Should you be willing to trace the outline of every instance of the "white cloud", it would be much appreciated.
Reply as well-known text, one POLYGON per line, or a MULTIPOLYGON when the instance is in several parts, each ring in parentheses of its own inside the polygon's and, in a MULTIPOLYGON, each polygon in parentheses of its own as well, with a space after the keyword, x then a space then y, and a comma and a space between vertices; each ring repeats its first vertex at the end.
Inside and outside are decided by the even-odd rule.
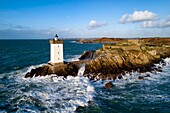
POLYGON ((121 20, 120 18, 120 23, 124 23, 123 24, 127 23, 136 22, 145 21, 152 20, 156 18, 157 14, 154 13, 146 10, 144 11, 134 11, 133 14, 126 14, 122 15, 121 20))
POLYGON ((61 34, 65 33, 66 34, 71 32, 72 30, 68 28, 63 29, 59 29, 52 27, 51 28, 38 30, 36 30, 40 32, 38 33, 52 35, 57 34, 55 33, 61 34))
POLYGON ((94 29, 99 27, 106 26, 108 24, 106 22, 100 23, 99 23, 95 20, 91 20, 88 25, 89 30, 90 29, 94 29))
POLYGON ((169 18, 165 21, 166 20, 162 21, 146 21, 142 23, 142 27, 145 28, 165 28, 170 27, 170 18, 169 18))
POLYGON ((28 30, 27 27, 18 25, 16 26, 15 24, 15 26, 11 24, 10 26, 5 24, 4 25, 4 26, 8 26, 8 27, 4 29, 0 29, 0 39, 35 39, 33 38, 38 39, 42 39, 40 38, 49 39, 54 38, 55 34, 57 33, 60 38, 68 38, 72 37, 71 38, 76 36, 76 32, 72 32, 72 29, 66 28, 61 29, 63 28, 58 29, 53 27, 46 29, 33 29, 28 27, 28 30))
POLYGON ((18 30, 28 30, 30 27, 22 25, 15 25, 11 23, 9 24, 1 24, 3 28, 11 29, 18 30))

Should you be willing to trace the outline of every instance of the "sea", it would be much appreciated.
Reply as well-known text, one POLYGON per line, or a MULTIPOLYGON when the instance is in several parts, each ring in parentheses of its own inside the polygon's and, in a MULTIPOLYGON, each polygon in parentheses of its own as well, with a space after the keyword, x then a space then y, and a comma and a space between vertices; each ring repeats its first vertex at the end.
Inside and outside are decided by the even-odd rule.
MULTIPOLYGON (((134 71, 130 72, 126 72, 122 79, 111 80, 107 80, 91 81, 88 78, 81 76, 85 69, 84 64, 79 70, 79 72, 76 77, 69 76, 65 79, 62 77, 58 77, 54 74, 43 77, 24 78, 25 74, 33 69, 49 62, 50 56, 50 49, 49 40, 0 40, 0 113, 170 113, 170 58, 161 59, 164 61, 154 65, 156 67, 161 67, 161 71, 154 71, 150 72, 140 73, 134 71), (107 82, 112 82, 113 87, 109 89, 105 89, 104 86, 107 82), (139 76, 144 76, 150 74, 150 77, 147 77, 142 80, 138 79, 139 76)), ((84 51, 100 49, 102 46, 102 44, 84 44, 78 43, 73 40, 64 40, 64 61, 77 61, 80 56, 84 51)))

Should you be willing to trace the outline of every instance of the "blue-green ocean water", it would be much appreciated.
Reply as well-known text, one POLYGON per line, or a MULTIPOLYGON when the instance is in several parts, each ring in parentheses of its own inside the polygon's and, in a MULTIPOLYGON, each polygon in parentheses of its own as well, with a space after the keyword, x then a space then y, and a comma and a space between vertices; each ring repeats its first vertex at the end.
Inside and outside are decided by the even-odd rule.
MULTIPOLYGON (((44 77, 30 78, 24 78, 24 75, 30 70, 46 63, 49 61, 49 54, 50 48, 48 40, 0 40, 0 112, 16 112, 20 113, 24 112, 29 113, 41 112, 68 113, 76 112, 81 113, 124 113, 128 112, 133 113, 170 113, 170 58, 163 59, 167 65, 158 64, 154 65, 162 67, 162 72, 157 72, 157 71, 142 73, 132 72, 130 77, 129 72, 121 80, 117 79, 113 82, 113 88, 107 90, 102 86, 109 81, 96 81, 98 82, 89 81, 88 78, 84 78, 80 73, 77 77, 69 77, 65 80, 61 77, 57 77, 54 75, 44 77), (139 81, 138 76, 144 76, 149 73, 152 76, 139 81)), ((64 57, 66 61, 70 61, 75 60, 86 50, 95 50, 101 48, 102 44, 84 44, 76 43, 71 40, 64 40, 64 57)), ((83 71, 83 66, 80 71, 83 71)))

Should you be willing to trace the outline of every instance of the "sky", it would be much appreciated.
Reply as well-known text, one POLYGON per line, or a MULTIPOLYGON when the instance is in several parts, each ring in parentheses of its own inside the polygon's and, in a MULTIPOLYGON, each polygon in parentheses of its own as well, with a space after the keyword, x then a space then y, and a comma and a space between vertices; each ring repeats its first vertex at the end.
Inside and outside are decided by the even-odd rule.
POLYGON ((60 38, 90 38, 107 37, 126 38, 149 37, 170 37, 170 0, 0 0, 0 39, 48 39, 53 38, 57 33, 60 38))

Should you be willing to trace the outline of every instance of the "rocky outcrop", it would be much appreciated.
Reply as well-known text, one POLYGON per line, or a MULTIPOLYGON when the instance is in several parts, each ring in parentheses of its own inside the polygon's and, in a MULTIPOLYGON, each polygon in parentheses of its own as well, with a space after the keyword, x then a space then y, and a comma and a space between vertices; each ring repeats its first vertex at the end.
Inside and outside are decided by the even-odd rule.
MULTIPOLYGON (((107 80, 112 80, 117 79, 115 78, 121 79, 125 72, 131 72, 132 70, 137 71, 141 73, 148 71, 152 71, 154 70, 161 71, 161 69, 157 68, 153 68, 154 64, 160 62, 162 58, 170 57, 170 46, 166 44, 167 45, 162 45, 158 44, 153 46, 149 45, 149 47, 143 44, 141 45, 136 45, 140 48, 135 50, 133 45, 125 45, 127 46, 121 45, 120 44, 120 48, 112 48, 96 50, 97 51, 91 50, 83 53, 79 59, 80 61, 51 64, 44 65, 35 69, 33 69, 25 75, 26 78, 36 76, 34 77, 40 76, 44 76, 52 74, 56 74, 58 76, 62 76, 66 77, 70 75, 73 76, 77 76, 78 71, 82 64, 85 64, 85 71, 83 76, 87 77, 91 80, 104 80, 109 79, 107 80)), ((148 76, 139 76, 138 79, 143 79, 146 77, 150 77, 148 76)), ((101 40, 107 40, 105 38, 101 40)))
POLYGON ((123 41, 126 41, 126 39, 116 38, 112 38, 102 37, 102 38, 88 39, 82 39, 76 40, 76 42, 85 43, 115 43, 123 41))
POLYGON ((38 76, 45 76, 51 71, 52 74, 52 71, 50 70, 48 65, 44 65, 46 66, 39 67, 35 69, 32 69, 30 72, 26 73, 25 78, 29 78, 28 77, 32 78, 33 76, 37 77, 38 76))
MULTIPOLYGON (((153 68, 154 63, 157 63, 161 61, 161 58, 169 57, 170 55, 170 47, 162 48, 163 47, 155 49, 157 50, 157 54, 156 56, 152 55, 147 51, 128 50, 104 50, 106 51, 100 50, 95 51, 93 50, 85 52, 84 52, 80 58, 79 57, 80 61, 62 63, 54 64, 53 65, 49 64, 33 69, 25 75, 26 79, 28 77, 47 76, 45 75, 55 74, 58 76, 62 76, 66 77, 70 75, 73 76, 77 76, 78 71, 81 66, 85 63, 85 69, 84 76, 86 76, 91 80, 103 80, 107 79, 109 80, 113 80, 117 78, 121 79, 124 74, 125 70, 129 72, 133 70, 136 71, 143 72, 155 70, 160 71, 162 70, 160 69, 153 68)), ((139 77, 139 79, 144 79, 144 77, 139 77)))
POLYGON ((89 60, 93 59, 93 56, 95 52, 95 50, 91 50, 87 51, 86 53, 86 51, 83 53, 79 59, 81 60, 79 61, 67 62, 61 63, 51 64, 49 63, 40 67, 38 67, 34 69, 33 68, 30 72, 26 73, 25 78, 31 77, 30 78, 34 77, 43 76, 44 76, 52 74, 56 74, 58 76, 62 76, 66 77, 70 75, 73 76, 77 76, 78 72, 78 71, 83 64, 88 62, 89 60))
POLYGON ((25 75, 25 78, 31 77, 44 76, 52 74, 56 74, 58 76, 62 76, 66 77, 70 75, 73 76, 77 76, 78 71, 80 67, 79 67, 81 63, 82 62, 77 63, 73 62, 71 62, 64 64, 65 63, 52 64, 54 65, 49 64, 39 67, 35 69, 33 69, 25 75))
POLYGON ((95 52, 95 50, 90 50, 86 52, 85 50, 84 53, 80 56, 81 57, 77 59, 82 60, 93 59, 93 56, 95 52))
POLYGON ((78 39, 80 40, 76 40, 76 42, 83 43, 92 43, 92 41, 90 40, 85 39, 87 40, 84 39, 78 39))
POLYGON ((112 82, 107 82, 109 83, 106 83, 104 87, 107 89, 109 89, 113 87, 113 86, 112 82))
POLYGON ((121 78, 122 75, 123 77, 124 72, 127 71, 129 72, 133 70, 136 71, 143 72, 150 71, 154 70, 153 65, 161 61, 161 58, 169 57, 170 55, 170 48, 155 48, 157 51, 157 55, 155 56, 150 54, 147 50, 143 51, 131 50, 114 50, 96 51, 96 53, 94 55, 94 60, 92 60, 86 64, 86 69, 84 73, 84 76, 86 76, 90 78, 92 80, 104 80, 106 79, 113 80, 117 78, 121 78))

